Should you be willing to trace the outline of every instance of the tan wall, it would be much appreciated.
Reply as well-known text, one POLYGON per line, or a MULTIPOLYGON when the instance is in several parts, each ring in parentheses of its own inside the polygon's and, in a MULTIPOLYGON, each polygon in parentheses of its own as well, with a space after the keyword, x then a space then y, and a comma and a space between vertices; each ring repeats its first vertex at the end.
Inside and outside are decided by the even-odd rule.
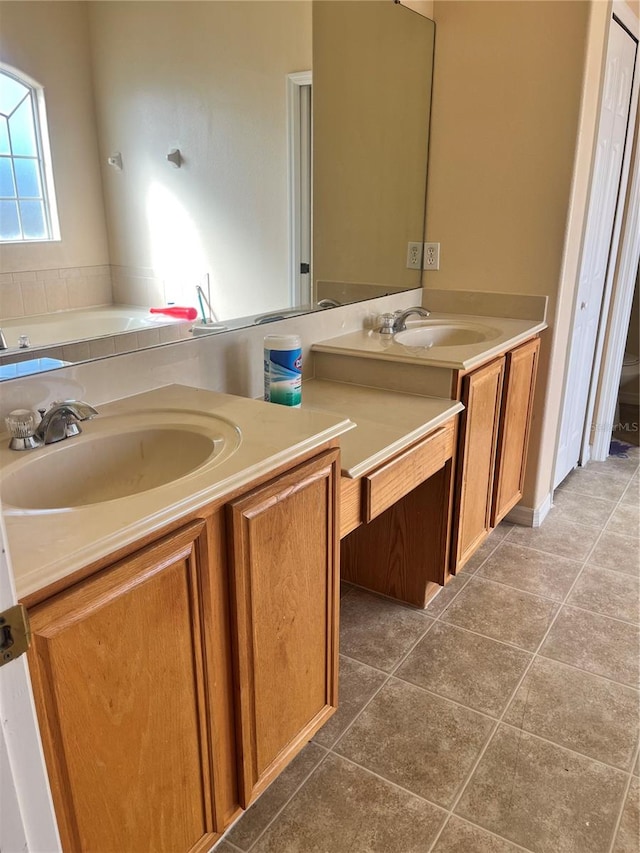
POLYGON ((286 74, 311 69, 311 5, 307 2, 258 2, 92 3, 91 24, 100 145, 103 164, 110 153, 121 152, 124 165, 122 173, 103 165, 112 264, 153 269, 166 281, 166 299, 194 301, 194 286, 210 271, 214 309, 221 319, 288 305, 288 238, 286 74), (181 169, 174 169, 165 158, 171 148, 179 148, 185 160, 181 169))
POLYGON ((384 284, 409 287, 420 286, 420 271, 406 269, 407 242, 422 242, 433 49, 433 22, 389 1, 359 2, 315 2, 313 14, 314 72, 314 281, 324 280, 384 284))
POLYGON ((567 343, 567 307, 572 298, 586 187, 590 167, 593 127, 608 3, 595 3, 591 32, 589 28, 591 3, 581 0, 565 2, 495 2, 491 0, 434 0, 434 16, 437 28, 426 230, 426 239, 441 242, 440 271, 426 274, 424 302, 428 307, 429 287, 549 295, 549 329, 544 333, 527 477, 523 504, 536 509, 549 493, 567 343), (577 149, 579 127, 584 131, 581 148, 577 149), (588 44, 593 46, 585 67, 588 44), (581 119, 581 97, 585 99, 581 119))
POLYGON ((109 263, 95 128, 87 31, 86 4, 74 2, 2 2, 0 6, 0 56, 2 61, 25 73, 44 86, 61 235, 61 241, 17 245, 3 244, 1 250, 2 272, 102 265, 109 263))
POLYGON ((631 354, 638 355, 640 352, 640 268, 639 266, 635 287, 629 326, 625 351, 631 354))

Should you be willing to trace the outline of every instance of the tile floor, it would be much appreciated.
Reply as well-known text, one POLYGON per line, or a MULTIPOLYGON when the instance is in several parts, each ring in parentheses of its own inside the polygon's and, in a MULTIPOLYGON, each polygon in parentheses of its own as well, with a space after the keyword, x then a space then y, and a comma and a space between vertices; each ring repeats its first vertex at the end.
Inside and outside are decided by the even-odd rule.
POLYGON ((352 587, 344 587, 342 603, 340 710, 216 847, 218 853, 509 853, 639 853, 640 781, 638 777, 639 661, 639 449, 632 449, 627 460, 615 457, 572 473, 556 494, 556 503, 541 529, 527 529, 502 523, 462 571, 422 612, 352 587))

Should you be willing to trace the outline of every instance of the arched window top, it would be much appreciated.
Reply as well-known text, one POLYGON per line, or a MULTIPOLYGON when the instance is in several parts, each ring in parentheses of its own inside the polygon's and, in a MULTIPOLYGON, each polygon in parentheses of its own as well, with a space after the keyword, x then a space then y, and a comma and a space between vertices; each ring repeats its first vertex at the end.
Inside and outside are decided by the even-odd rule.
POLYGON ((0 64, 0 242, 19 242, 59 239, 57 224, 43 93, 36 83, 0 64))

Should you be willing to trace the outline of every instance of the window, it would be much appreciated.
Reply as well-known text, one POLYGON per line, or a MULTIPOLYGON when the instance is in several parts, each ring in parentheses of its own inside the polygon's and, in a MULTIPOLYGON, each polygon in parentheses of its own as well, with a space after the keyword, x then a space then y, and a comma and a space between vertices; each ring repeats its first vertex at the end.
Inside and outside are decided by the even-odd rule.
POLYGON ((23 79, 5 68, 0 68, 0 242, 27 242, 59 239, 52 177, 42 88, 23 79))

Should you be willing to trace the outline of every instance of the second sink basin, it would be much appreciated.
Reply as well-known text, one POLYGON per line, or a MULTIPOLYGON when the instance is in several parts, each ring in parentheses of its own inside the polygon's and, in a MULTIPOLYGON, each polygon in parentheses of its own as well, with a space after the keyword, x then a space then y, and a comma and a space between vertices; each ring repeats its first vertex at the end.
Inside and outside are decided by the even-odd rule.
POLYGON ((0 493, 4 504, 18 509, 38 511, 47 511, 81 507, 131 496, 174 482, 205 466, 215 466, 231 456, 240 445, 240 433, 236 426, 221 418, 197 412, 173 410, 153 410, 113 416, 100 416, 82 424, 83 434, 26 453, 2 475, 0 493))
POLYGON ((405 346, 425 348, 463 346, 492 340, 500 334, 499 330, 480 324, 434 320, 420 323, 420 325, 411 327, 394 335, 394 341, 405 346))

